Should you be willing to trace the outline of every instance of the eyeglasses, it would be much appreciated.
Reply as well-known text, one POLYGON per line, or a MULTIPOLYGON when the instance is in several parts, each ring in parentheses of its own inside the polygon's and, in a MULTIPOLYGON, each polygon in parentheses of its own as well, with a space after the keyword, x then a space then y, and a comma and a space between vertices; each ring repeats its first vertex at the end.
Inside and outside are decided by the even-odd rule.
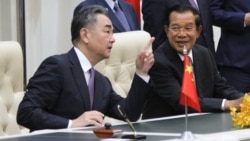
POLYGON ((172 26, 174 27, 169 27, 169 30, 173 32, 174 33, 180 33, 180 31, 186 32, 186 33, 194 31, 196 28, 197 27, 190 26, 186 26, 188 27, 181 28, 177 26, 172 26))

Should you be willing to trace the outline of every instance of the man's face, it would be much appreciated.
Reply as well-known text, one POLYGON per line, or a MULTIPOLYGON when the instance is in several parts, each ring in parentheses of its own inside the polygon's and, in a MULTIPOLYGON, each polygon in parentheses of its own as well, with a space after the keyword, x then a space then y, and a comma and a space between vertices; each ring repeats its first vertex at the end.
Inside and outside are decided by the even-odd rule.
POLYGON ((112 47, 112 45, 115 41, 114 37, 113 36, 113 28, 112 23, 108 17, 102 14, 97 14, 96 16, 97 20, 96 24, 92 26, 89 30, 88 34, 89 42, 89 46, 88 48, 91 53, 91 55, 99 60, 109 58, 112 47))
POLYGON ((183 13, 172 12, 170 15, 170 22, 169 27, 165 25, 164 29, 165 31, 170 44, 177 52, 182 54, 184 45, 189 50, 193 47, 196 41, 196 40, 199 36, 202 29, 201 30, 201 26, 199 27, 196 26, 195 21, 195 15, 192 14, 192 12, 188 11, 183 13))

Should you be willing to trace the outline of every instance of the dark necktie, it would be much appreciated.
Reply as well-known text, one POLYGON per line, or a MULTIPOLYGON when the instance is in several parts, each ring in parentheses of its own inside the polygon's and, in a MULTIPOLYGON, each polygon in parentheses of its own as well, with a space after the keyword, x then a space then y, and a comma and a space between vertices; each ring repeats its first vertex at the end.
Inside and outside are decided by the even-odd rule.
POLYGON ((199 10, 198 6, 195 2, 194 0, 189 0, 190 4, 195 8, 198 10, 199 10))
POLYGON ((88 71, 90 72, 90 77, 88 85, 90 99, 91 106, 90 104, 91 108, 92 109, 94 94, 94 84, 95 72, 94 68, 92 68, 88 71))
POLYGON ((115 5, 114 8, 114 13, 119 20, 120 22, 123 26, 126 31, 130 31, 130 27, 124 13, 119 6, 117 2, 117 0, 114 0, 115 5))

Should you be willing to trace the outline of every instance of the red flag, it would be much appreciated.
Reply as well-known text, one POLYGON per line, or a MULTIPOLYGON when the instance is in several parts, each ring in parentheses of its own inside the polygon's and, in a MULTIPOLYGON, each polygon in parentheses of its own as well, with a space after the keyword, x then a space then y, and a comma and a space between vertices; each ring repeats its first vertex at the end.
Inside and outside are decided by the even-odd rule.
POLYGON ((180 100, 180 104, 185 105, 185 99, 186 97, 187 105, 188 106, 194 109, 199 112, 201 112, 196 88, 194 79, 193 74, 192 65, 191 67, 190 62, 187 54, 184 54, 184 71, 182 83, 182 86, 180 100))
POLYGON ((129 3, 134 7, 139 23, 140 23, 141 16, 140 9, 140 0, 127 0, 125 1, 129 3))

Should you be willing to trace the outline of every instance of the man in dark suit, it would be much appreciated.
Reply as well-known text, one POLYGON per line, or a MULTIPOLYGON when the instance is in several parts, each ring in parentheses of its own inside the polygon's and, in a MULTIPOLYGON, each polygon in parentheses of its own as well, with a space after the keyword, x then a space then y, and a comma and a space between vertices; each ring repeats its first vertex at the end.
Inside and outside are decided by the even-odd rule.
MULTIPOLYGON (((242 100, 243 93, 237 91, 232 87, 230 87, 218 72, 214 58, 210 50, 195 43, 201 32, 202 28, 200 24, 200 19, 197 11, 193 7, 185 5, 178 5, 171 8, 167 16, 166 23, 164 29, 169 42, 165 42, 158 48, 154 51, 155 62, 149 73, 154 83, 154 93, 148 99, 143 115, 143 119, 184 114, 185 109, 184 106, 179 104, 182 83, 184 68, 183 61, 183 48, 186 47, 188 51, 188 55, 191 59, 198 95, 201 108, 201 112, 221 112, 229 109, 230 106, 234 106, 239 109, 239 105, 242 100)), ((191 107, 188 112, 195 112, 191 107)))
POLYGON ((108 16, 111 20, 114 28, 114 33, 121 32, 132 31, 136 30, 140 30, 140 26, 137 18, 136 15, 134 8, 129 4, 123 0, 116 0, 116 1, 123 12, 124 13, 130 28, 130 30, 126 30, 120 21, 115 14, 115 9, 114 11, 115 4, 114 0, 86 0, 82 2, 75 8, 74 13, 75 14, 83 7, 84 7, 95 4, 103 6, 108 12, 108 16))
MULTIPOLYGON (((163 27, 165 23, 166 15, 165 15, 170 8, 176 5, 182 4, 191 5, 189 1, 187 0, 143 0, 142 3, 142 8, 143 18, 144 22, 143 29, 144 30, 148 32, 153 36, 155 37, 155 40, 153 44, 153 50, 154 50, 160 46, 160 44, 164 42, 166 38, 163 27)), ((203 30, 201 33, 201 36, 197 39, 197 43, 206 47, 210 49, 213 54, 215 53, 214 43, 213 38, 213 34, 211 17, 209 9, 209 4, 207 0, 197 0, 196 2, 196 6, 198 7, 201 19, 201 22, 203 30)))
POLYGON ((215 57, 220 72, 222 76, 226 78, 229 84, 233 86, 238 90, 244 92, 250 92, 250 54, 249 56, 250 50, 250 1, 246 0, 245 1, 231 0, 225 1, 227 0, 210 0, 210 6, 211 12, 213 16, 213 24, 221 28, 221 34, 215 57))
POLYGON ((115 93, 109 80, 99 72, 93 70, 93 66, 102 60, 109 57, 112 45, 115 41, 113 34, 113 28, 112 23, 108 17, 105 9, 98 5, 94 5, 81 9, 73 18, 71 28, 72 41, 74 46, 69 52, 65 54, 52 56, 44 60, 34 75, 30 80, 24 97, 19 106, 17 117, 17 122, 31 130, 67 128, 82 127, 90 125, 101 126, 103 125, 103 119, 105 115, 122 120, 123 119, 116 106, 119 104, 124 111, 133 122, 139 118, 142 111, 145 100, 151 88, 149 81, 148 71, 153 64, 154 60, 151 47, 150 47, 154 39, 152 37, 149 42, 142 52, 138 56, 136 63, 136 72, 129 94, 125 99, 115 93), (94 93, 90 94, 93 89, 89 91, 91 84, 92 76, 94 76, 94 93), (93 100, 91 99, 93 95, 93 100))

